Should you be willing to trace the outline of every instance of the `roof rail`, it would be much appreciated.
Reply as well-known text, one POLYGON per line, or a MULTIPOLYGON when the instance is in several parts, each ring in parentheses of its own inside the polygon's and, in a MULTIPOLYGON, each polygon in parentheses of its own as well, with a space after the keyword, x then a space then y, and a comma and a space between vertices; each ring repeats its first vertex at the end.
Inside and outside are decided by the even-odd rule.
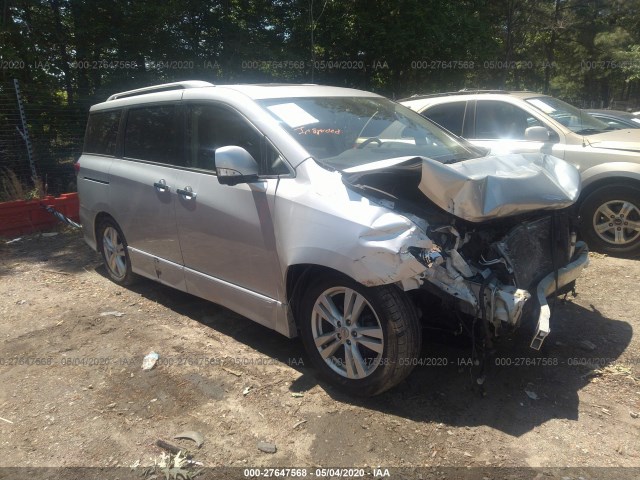
POLYGON ((276 82, 270 83, 255 83, 239 84, 242 85, 262 87, 277 87, 298 86, 316 86, 319 84, 311 83, 296 83, 276 82))
POLYGON ((477 93, 509 93, 511 92, 507 90, 497 89, 474 89, 462 88, 464 89, 460 89, 457 93, 463 94, 466 93, 472 94, 477 93))
POLYGON ((505 94, 509 94, 513 92, 505 90, 486 90, 476 89, 472 90, 468 89, 463 89, 453 92, 447 92, 427 94, 415 94, 409 97, 403 99, 397 100, 400 101, 415 100, 429 98, 446 96, 450 96, 472 94, 485 93, 490 94, 494 93, 505 94))
POLYGON ((184 81, 180 82, 176 82, 158 85, 131 90, 114 94, 107 98, 108 101, 150 93, 160 92, 173 90, 193 88, 209 87, 214 85, 205 81, 184 81))

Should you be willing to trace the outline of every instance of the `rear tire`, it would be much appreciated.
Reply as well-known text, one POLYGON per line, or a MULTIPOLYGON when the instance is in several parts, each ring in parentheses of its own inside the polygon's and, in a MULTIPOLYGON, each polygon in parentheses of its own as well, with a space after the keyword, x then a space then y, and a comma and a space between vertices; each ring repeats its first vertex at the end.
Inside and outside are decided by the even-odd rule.
POLYGON ((310 285, 302 302, 300 325, 302 340, 312 362, 323 378, 351 394, 365 396, 376 395, 394 386, 406 378, 414 367, 421 348, 421 331, 415 307, 404 293, 395 286, 366 287, 345 276, 332 274, 319 278, 310 285))
POLYGON ((581 226, 581 234, 591 248, 611 255, 635 257, 640 255, 640 189, 625 185, 609 185, 598 189, 588 195, 582 203, 580 208, 581 226))
POLYGON ((136 276, 132 271, 126 240, 120 228, 114 220, 110 218, 105 218, 100 223, 97 230, 97 236, 98 248, 102 256, 107 273, 110 279, 116 283, 123 286, 128 286, 135 282, 136 276))

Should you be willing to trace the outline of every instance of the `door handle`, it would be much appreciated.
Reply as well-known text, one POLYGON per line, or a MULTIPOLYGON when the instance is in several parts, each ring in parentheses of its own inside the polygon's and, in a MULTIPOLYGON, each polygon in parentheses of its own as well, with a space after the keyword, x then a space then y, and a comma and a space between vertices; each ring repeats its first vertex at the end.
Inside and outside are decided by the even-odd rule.
POLYGON ((193 192, 192 187, 188 186, 187 186, 183 188, 185 189, 177 189, 176 192, 183 197, 188 200, 193 200, 196 198, 197 194, 196 192, 193 192))
POLYGON ((154 187, 160 192, 164 193, 169 191, 170 187, 167 185, 165 180, 163 179, 162 179, 157 182, 154 182, 154 187))

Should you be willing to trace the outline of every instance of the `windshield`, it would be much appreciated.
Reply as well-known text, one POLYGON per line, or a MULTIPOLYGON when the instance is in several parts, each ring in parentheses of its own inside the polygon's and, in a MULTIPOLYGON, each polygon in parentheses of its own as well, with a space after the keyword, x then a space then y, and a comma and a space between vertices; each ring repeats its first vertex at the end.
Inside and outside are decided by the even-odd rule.
POLYGON ((385 98, 373 97, 296 97, 257 100, 317 161, 339 170, 388 159, 407 156, 423 156, 445 163, 449 163, 482 156, 484 152, 469 145, 464 144, 454 136, 407 108, 385 98))
POLYGON ((552 97, 538 97, 526 99, 527 102, 542 112, 576 133, 584 135, 599 133, 606 130, 611 130, 611 127, 605 123, 595 118, 583 111, 567 103, 552 97))

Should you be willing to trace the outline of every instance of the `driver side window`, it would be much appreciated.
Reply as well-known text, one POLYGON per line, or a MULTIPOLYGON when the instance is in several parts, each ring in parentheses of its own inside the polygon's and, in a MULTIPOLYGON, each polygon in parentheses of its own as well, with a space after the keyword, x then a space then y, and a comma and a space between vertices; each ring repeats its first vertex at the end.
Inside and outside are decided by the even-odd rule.
POLYGON ((249 152, 259 165, 259 174, 268 175, 288 174, 289 171, 279 152, 243 117, 235 110, 222 106, 210 104, 202 105, 189 105, 187 116, 187 133, 186 138, 188 150, 188 162, 187 166, 215 172, 215 149, 226 146, 240 146, 249 152))
POLYGON ((475 129, 474 139, 502 139, 525 140, 525 130, 530 127, 537 126, 544 126, 540 121, 520 108, 505 102, 495 101, 488 101, 478 100, 476 106, 475 129))

